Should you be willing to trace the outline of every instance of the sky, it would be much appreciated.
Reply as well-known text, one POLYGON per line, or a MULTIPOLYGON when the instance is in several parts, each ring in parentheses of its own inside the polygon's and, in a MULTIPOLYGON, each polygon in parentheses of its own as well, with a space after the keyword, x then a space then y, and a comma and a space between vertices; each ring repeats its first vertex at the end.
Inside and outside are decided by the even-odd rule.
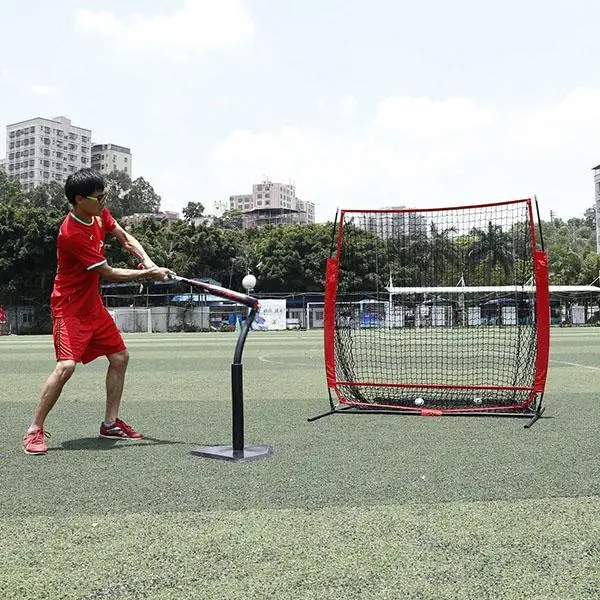
POLYGON ((134 177, 145 177, 162 197, 162 210, 180 210, 189 202, 201 202, 209 213, 232 194, 251 193, 252 184, 264 180, 295 184, 298 197, 316 203, 316 221, 333 220, 337 208, 420 207, 454 206, 537 196, 542 218, 579 216, 594 203, 593 167, 600 164, 600 1, 506 0, 500 4, 469 0, 415 2, 400 0, 69 0, 0 0, 0 157, 5 155, 5 125, 34 117, 68 116, 75 125, 92 129, 95 143, 114 143, 132 148, 134 177))

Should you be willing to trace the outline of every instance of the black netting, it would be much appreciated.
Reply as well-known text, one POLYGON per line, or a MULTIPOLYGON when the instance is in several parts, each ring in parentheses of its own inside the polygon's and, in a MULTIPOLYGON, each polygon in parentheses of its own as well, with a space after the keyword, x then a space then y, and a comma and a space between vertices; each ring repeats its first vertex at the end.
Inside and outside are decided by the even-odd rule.
POLYGON ((345 401, 370 405, 440 409, 473 409, 525 405, 532 399, 536 354, 535 292, 532 224, 529 201, 513 203, 439 210, 366 211, 343 211, 340 224, 339 269, 335 308, 334 352, 337 386, 345 401))

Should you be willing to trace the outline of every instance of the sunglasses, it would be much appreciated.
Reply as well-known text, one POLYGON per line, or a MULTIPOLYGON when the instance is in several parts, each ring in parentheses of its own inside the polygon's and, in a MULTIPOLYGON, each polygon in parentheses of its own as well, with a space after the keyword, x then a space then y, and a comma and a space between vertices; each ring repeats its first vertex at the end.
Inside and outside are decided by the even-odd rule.
POLYGON ((94 201, 100 203, 104 202, 106 199, 106 194, 104 193, 97 196, 85 196, 86 199, 89 199, 94 201))

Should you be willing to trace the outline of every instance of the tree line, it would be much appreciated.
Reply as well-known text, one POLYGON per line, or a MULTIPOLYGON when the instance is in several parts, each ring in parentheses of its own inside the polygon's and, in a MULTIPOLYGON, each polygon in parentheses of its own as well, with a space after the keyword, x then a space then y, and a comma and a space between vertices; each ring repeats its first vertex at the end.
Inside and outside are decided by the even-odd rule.
MULTIPOLYGON (((330 255, 334 223, 302 225, 268 226, 260 229, 243 229, 239 212, 231 211, 210 223, 201 222, 205 207, 199 202, 191 202, 183 210, 184 219, 168 225, 157 219, 147 219, 129 228, 157 263, 188 277, 210 277, 225 286, 240 290, 241 280, 248 271, 255 274, 259 282, 258 291, 265 294, 291 292, 323 292, 326 260, 330 255)), ((504 231, 492 223, 461 236, 452 228, 440 230, 431 222, 426 229, 413 235, 403 247, 393 246, 381 237, 357 227, 347 230, 353 241, 353 252, 342 266, 341 280, 349 289, 371 291, 384 288, 392 274, 394 285, 439 285, 438 274, 453 268, 469 285, 506 283, 519 277, 520 259, 515 260, 516 230, 504 231)), ((44 307, 48 305, 56 264, 55 240, 60 224, 69 209, 62 185, 52 182, 29 191, 22 190, 19 183, 0 172, 0 305, 33 304, 44 307)), ((600 275, 600 257, 596 254, 595 211, 590 207, 582 217, 541 223, 545 244, 549 254, 551 284, 589 284, 600 275)), ((137 213, 156 213, 160 208, 161 199, 149 182, 141 177, 133 181, 124 173, 109 174, 108 201, 111 212, 118 219, 137 213)), ((107 259, 112 266, 134 266, 119 244, 108 238, 106 248, 107 259)), ((526 257, 527 248, 520 249, 526 257)))

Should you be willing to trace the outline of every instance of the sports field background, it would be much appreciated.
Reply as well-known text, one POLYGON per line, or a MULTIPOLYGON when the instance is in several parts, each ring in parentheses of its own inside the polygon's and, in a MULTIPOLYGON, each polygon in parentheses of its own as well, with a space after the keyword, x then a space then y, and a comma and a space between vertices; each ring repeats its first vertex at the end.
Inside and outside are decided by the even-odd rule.
POLYGON ((322 332, 251 332, 244 355, 246 442, 273 444, 274 454, 269 460, 236 464, 191 456, 189 450, 197 445, 231 443, 230 366, 237 334, 140 334, 126 336, 131 355, 122 416, 152 439, 132 444, 96 438, 103 412, 105 360, 78 369, 47 423, 50 451, 46 457, 25 456, 20 445, 42 382, 53 367, 51 337, 0 337, 0 598, 9 600, 252 599, 570 599, 600 599, 600 329, 553 329, 545 418, 526 431, 521 419, 407 417, 351 415, 330 417, 308 424, 306 418, 328 409, 322 354, 322 332))

